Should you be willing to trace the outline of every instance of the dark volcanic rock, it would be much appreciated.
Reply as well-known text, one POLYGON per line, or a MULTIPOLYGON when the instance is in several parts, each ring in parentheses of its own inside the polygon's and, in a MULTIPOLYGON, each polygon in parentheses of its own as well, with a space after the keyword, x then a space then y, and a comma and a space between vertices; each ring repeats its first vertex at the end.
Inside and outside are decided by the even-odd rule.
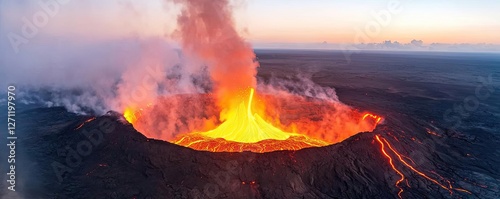
POLYGON ((32 172, 34 180, 24 185, 34 187, 24 192, 25 198, 397 198, 398 189, 395 184, 399 177, 389 164, 374 136, 379 134, 390 141, 399 152, 411 158, 415 167, 443 183, 448 179, 454 187, 467 189, 471 194, 455 191, 451 193, 405 167, 399 162, 395 162, 396 167, 406 175, 407 181, 400 184, 403 189, 402 198, 494 198, 499 196, 498 187, 499 171, 490 164, 498 165, 498 156, 483 162, 476 161, 470 151, 482 138, 474 138, 463 136, 456 132, 449 132, 432 129, 433 134, 427 132, 422 126, 429 125, 417 122, 408 123, 400 120, 403 116, 388 116, 384 124, 371 133, 360 133, 340 143, 325 147, 304 149, 297 151, 279 151, 261 154, 248 152, 238 153, 216 153, 197 151, 172 144, 164 141, 148 139, 115 115, 110 114, 92 119, 88 117, 71 114, 59 109, 50 108, 28 111, 18 117, 30 118, 33 122, 25 125, 27 134, 24 138, 24 144, 32 162, 36 162, 37 166, 32 172))

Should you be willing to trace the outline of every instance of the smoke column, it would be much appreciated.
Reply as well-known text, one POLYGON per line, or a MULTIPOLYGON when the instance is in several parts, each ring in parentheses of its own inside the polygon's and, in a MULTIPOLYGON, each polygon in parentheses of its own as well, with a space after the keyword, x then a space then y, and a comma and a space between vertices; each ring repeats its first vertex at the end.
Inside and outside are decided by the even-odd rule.
POLYGON ((201 59, 209 68, 209 72, 214 84, 214 91, 217 102, 220 107, 229 108, 236 106, 246 97, 248 89, 256 87, 256 79, 255 79, 257 63, 254 61, 255 55, 250 45, 243 40, 238 34, 235 28, 231 10, 228 0, 219 0, 215 1, 205 0, 174 0, 174 2, 183 6, 180 14, 177 20, 178 26, 178 30, 176 33, 187 56, 201 59))

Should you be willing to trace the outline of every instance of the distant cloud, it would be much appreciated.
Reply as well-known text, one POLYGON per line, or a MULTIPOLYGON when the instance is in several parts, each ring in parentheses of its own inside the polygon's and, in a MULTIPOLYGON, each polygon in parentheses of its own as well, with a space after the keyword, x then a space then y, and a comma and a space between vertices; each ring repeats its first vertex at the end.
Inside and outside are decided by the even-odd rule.
POLYGON ((417 40, 413 39, 410 43, 415 46, 422 46, 423 45, 423 41, 421 40, 417 40))
POLYGON ((474 44, 468 43, 451 44, 443 43, 432 43, 427 45, 426 46, 422 40, 417 40, 413 39, 410 43, 400 43, 397 41, 393 42, 389 40, 381 43, 356 44, 352 46, 362 50, 364 49, 369 50, 412 50, 435 51, 460 51, 458 52, 467 51, 476 51, 480 52, 485 51, 500 51, 500 45, 481 43, 474 44))
POLYGON ((401 43, 397 41, 386 40, 379 43, 344 44, 323 42, 313 43, 263 43, 253 42, 254 48, 271 49, 313 49, 336 50, 343 50, 347 49, 352 50, 397 50, 420 51, 442 51, 471 52, 500 52, 500 44, 476 43, 456 43, 452 44, 446 43, 434 43, 426 44, 421 40, 414 39, 407 43, 401 43))

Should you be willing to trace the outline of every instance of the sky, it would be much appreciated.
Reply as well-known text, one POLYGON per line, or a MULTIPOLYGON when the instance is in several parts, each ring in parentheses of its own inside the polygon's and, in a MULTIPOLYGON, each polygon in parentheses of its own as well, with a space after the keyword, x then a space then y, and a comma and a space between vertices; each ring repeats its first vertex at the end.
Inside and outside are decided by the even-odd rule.
MULTIPOLYGON (((465 0, 416 0, 412 1, 404 0, 397 1, 383 0, 352 0, 346 1, 324 0, 254 0, 248 2, 248 7, 244 14, 251 35, 251 39, 261 41, 302 42, 343 42, 347 43, 354 42, 354 36, 359 28, 362 33, 367 25, 377 21, 377 13, 385 13, 388 9, 391 2, 399 2, 399 12, 391 13, 389 23, 380 26, 380 32, 371 38, 374 42, 386 40, 396 40, 402 42, 408 42, 415 39, 431 43, 435 42, 444 43, 491 43, 500 44, 500 1, 486 0, 469 1, 465 0)), ((376 28, 371 28, 374 33, 376 28)))
MULTIPOLYGON (((500 1, 480 0, 471 1, 463 0, 358 0, 341 1, 333 0, 233 0, 234 18, 238 31, 248 42, 261 44, 266 43, 377 43, 388 40, 409 43, 412 39, 421 40, 426 44, 437 43, 479 43, 500 44, 500 1)), ((176 17, 179 12, 179 8, 162 0, 110 0, 106 1, 90 0, 85 1, 67 0, 66 4, 59 4, 59 9, 39 30, 36 37, 61 38, 69 37, 84 40, 102 40, 136 36, 142 37, 159 36, 172 40, 172 34, 176 28, 176 17)), ((21 19, 25 18, 31 21, 37 12, 43 11, 37 0, 20 0, 16 1, 0 0, 0 44, 9 42, 8 33, 22 34, 22 28, 25 22, 21 19)), ((45 42, 50 41, 33 38, 30 42, 45 42)), ((56 0, 43 0, 39 2, 50 2, 56 0)))

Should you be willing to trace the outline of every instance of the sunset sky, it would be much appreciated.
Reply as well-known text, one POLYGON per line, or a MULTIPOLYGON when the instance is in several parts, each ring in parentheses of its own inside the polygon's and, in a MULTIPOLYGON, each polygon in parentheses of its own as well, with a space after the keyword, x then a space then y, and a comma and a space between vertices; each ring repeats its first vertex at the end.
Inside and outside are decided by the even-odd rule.
MULTIPOLYGON (((478 0, 474 1, 460 0, 437 1, 427 0, 412 1, 406 0, 397 1, 383 0, 351 0, 347 1, 325 0, 239 0, 233 1, 235 22, 242 36, 252 43, 316 43, 325 41, 329 43, 356 43, 356 35, 360 32, 366 31, 365 26, 379 24, 373 13, 386 13, 391 2, 399 3, 399 12, 391 13, 387 24, 369 37, 369 42, 381 42, 386 40, 398 41, 406 44, 413 39, 422 40, 426 43, 487 43, 500 44, 500 1, 478 0)), ((95 0, 83 1, 74 0, 61 6, 60 10, 55 16, 50 18, 49 23, 40 30, 41 35, 85 38, 102 39, 126 37, 131 35, 146 36, 156 35, 165 36, 170 36, 176 25, 175 19, 179 11, 178 7, 165 3, 161 0, 139 1, 99 1, 95 0)), ((0 0, 0 27, 2 35, 8 32, 20 33, 24 17, 31 19, 34 13, 42 10, 36 1, 28 0, 12 1, 0 0)))
MULTIPOLYGON (((389 0, 352 0, 346 1, 324 0, 313 0, 309 1, 297 0, 255 0, 249 2, 246 11, 241 12, 244 20, 248 26, 252 39, 266 41, 301 42, 317 42, 321 41, 336 42, 353 42, 353 38, 356 33, 356 28, 363 30, 367 24, 377 19, 370 13, 387 11, 389 0)), ((396 40, 402 42, 408 42, 413 39, 420 39, 426 42, 461 43, 500 43, 500 1, 490 1, 486 0, 472 1, 460 0, 436 1, 428 0, 408 1, 402 0, 393 2, 399 2, 401 6, 401 12, 393 14, 389 24, 382 28, 378 36, 372 38, 375 43, 385 40, 396 40)))

